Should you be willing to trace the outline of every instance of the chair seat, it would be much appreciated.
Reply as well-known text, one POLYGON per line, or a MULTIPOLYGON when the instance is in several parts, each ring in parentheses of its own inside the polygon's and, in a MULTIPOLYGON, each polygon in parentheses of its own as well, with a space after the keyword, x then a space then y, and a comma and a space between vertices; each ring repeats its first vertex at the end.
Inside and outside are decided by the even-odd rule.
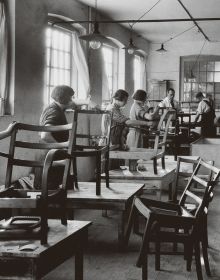
POLYGON ((153 149, 149 149, 137 148, 132 150, 126 151, 110 151, 110 158, 113 159, 125 159, 136 160, 140 159, 145 160, 152 160, 157 154, 158 156, 158 152, 153 149))

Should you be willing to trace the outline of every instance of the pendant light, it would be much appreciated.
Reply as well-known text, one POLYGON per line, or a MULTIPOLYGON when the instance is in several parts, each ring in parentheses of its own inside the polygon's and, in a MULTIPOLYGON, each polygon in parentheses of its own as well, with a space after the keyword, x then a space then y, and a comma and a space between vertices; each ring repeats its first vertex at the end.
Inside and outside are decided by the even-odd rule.
POLYGON ((131 27, 131 32, 130 36, 129 43, 126 47, 123 47, 123 49, 127 49, 127 50, 130 55, 134 54, 134 53, 138 48, 134 45, 132 37, 132 25, 131 27))
POLYGON ((158 53, 163 54, 167 52, 168 51, 164 48, 164 44, 162 43, 160 48, 156 50, 158 53))
POLYGON ((97 21, 97 0, 95 0, 95 20, 93 28, 93 32, 89 34, 85 35, 79 36, 80 39, 87 41, 89 41, 89 46, 93 49, 99 49, 103 43, 104 44, 109 45, 113 47, 118 47, 112 40, 106 37, 100 33, 99 29, 99 25, 97 21))

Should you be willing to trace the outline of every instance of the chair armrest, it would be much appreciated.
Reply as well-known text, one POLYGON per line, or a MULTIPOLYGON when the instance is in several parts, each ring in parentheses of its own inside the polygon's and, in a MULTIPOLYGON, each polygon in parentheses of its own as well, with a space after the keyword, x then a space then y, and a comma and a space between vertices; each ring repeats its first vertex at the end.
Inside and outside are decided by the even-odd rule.
POLYGON ((11 122, 13 123, 9 124, 8 128, 5 130, 0 132, 0 140, 4 139, 10 136, 11 136, 12 132, 17 124, 17 122, 11 122))
POLYGON ((154 200, 150 199, 140 196, 140 198, 143 204, 148 207, 155 207, 160 208, 165 210, 178 211, 179 211, 180 208, 179 205, 171 202, 166 202, 154 200))

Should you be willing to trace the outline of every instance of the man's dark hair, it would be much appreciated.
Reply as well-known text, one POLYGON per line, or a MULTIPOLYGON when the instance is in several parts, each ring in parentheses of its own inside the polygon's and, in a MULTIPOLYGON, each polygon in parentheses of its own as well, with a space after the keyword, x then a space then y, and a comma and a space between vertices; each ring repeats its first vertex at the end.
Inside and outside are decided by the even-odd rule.
POLYGON ((175 95, 175 90, 173 88, 169 88, 167 92, 172 91, 175 95))
POLYGON ((59 85, 54 88, 51 94, 51 96, 53 99, 61 104, 65 105, 69 103, 70 99, 74 94, 74 90, 70 87, 65 85, 59 85))
POLYGON ((198 92, 195 97, 199 99, 199 98, 203 98, 204 97, 202 92, 198 92))

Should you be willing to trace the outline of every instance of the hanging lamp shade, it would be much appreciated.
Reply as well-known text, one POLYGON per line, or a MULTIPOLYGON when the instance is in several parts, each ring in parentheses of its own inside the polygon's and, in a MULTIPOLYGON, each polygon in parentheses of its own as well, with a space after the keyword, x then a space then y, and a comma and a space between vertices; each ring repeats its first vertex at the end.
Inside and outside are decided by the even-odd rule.
POLYGON ((129 43, 127 47, 123 47, 123 49, 127 49, 127 50, 129 54, 133 54, 138 48, 134 45, 133 40, 134 39, 130 38, 129 43))
POLYGON ((161 47, 158 49, 156 51, 162 54, 168 51, 164 48, 164 44, 161 44, 161 47))
POLYGON ((93 32, 87 35, 83 35, 78 37, 81 39, 87 41, 89 41, 90 45, 91 48, 96 49, 100 48, 102 44, 105 44, 114 47, 118 47, 112 40, 108 38, 101 34, 99 30, 99 26, 98 22, 95 22, 94 24, 94 28, 93 32))

